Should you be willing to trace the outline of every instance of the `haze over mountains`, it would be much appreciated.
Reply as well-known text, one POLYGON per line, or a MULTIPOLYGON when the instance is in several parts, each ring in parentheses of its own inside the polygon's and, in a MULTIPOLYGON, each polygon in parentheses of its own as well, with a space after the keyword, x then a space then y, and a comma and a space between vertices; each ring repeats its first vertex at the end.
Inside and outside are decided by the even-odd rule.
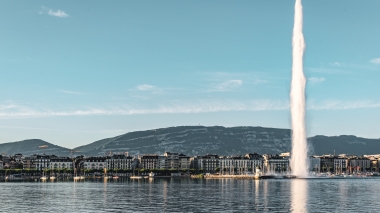
MULTIPOLYGON (((166 151, 173 152, 177 152, 189 155, 202 155, 206 154, 231 155, 235 155, 256 152, 262 154, 272 154, 284 152, 289 152, 291 149, 291 133, 289 129, 285 129, 258 127, 231 127, 229 128, 218 126, 207 127, 203 126, 180 126, 151 130, 131 132, 111 138, 104 139, 82 146, 73 149, 79 152, 74 155, 97 156, 102 156, 106 153, 127 152, 131 155, 154 154, 162 154, 166 151)), ((308 138, 312 153, 318 155, 331 153, 335 150, 337 154, 341 153, 358 155, 369 154, 376 154, 380 153, 380 139, 369 139, 352 136, 344 135, 331 137, 325 136, 316 136, 308 138)), ((32 139, 16 142, 6 143, 0 144, 0 153, 14 154, 19 153, 26 155, 41 153, 52 154, 59 156, 70 156, 70 149, 64 148, 39 139, 32 139), (43 145, 49 145, 45 150, 38 147, 43 145)))

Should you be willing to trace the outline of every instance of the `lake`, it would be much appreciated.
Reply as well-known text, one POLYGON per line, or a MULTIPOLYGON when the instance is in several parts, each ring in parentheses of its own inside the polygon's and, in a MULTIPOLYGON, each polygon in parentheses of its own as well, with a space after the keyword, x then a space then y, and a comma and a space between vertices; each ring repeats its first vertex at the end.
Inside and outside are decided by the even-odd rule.
POLYGON ((350 179, 277 179, 258 180, 224 179, 197 179, 158 178, 138 180, 122 179, 116 181, 110 180, 106 181, 62 182, 0 182, 1 212, 134 212, 376 212, 380 210, 379 196, 380 188, 380 179, 374 178, 350 179))

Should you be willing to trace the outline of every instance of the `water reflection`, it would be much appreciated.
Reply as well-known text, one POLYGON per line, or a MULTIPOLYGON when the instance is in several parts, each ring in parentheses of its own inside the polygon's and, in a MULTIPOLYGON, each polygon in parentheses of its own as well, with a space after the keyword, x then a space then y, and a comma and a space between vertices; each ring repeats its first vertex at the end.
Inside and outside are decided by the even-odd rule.
POLYGON ((307 179, 293 179, 291 183, 291 208, 292 212, 298 213, 308 213, 307 204, 308 190, 307 179))
POLYGON ((2 207, 0 212, 130 212, 349 212, 353 213, 362 212, 378 212, 380 208, 377 195, 380 190, 379 178, 368 179, 273 179, 264 180, 206 179, 164 179, 156 178, 152 180, 145 179, 141 180, 87 180, 79 182, 68 181, 64 182, 42 182, 0 183, 0 193, 2 197, 2 207))

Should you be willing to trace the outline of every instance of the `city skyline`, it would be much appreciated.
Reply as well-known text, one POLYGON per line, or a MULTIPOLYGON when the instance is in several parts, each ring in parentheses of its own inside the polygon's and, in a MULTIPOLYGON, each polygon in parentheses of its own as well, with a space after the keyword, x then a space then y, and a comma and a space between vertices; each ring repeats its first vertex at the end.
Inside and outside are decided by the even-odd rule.
MULTIPOLYGON (((24 1, 22 5, 6 1, 0 12, 3 36, 0 42, 3 50, 0 54, 1 67, 0 114, 1 143, 33 138, 39 138, 61 146, 74 147, 133 131, 183 125, 260 126, 279 128, 290 128, 289 98, 291 71, 291 43, 294 7, 293 2, 209 1, 178 2, 174 1, 122 2, 111 4, 92 0, 91 5, 81 2, 24 1)), ((378 26, 380 2, 334 1, 303 2, 304 16, 304 35, 307 43, 304 68, 307 79, 307 118, 308 136, 348 134, 371 138, 380 138, 376 128, 380 123, 380 99, 377 94, 380 75, 379 30, 378 26)))

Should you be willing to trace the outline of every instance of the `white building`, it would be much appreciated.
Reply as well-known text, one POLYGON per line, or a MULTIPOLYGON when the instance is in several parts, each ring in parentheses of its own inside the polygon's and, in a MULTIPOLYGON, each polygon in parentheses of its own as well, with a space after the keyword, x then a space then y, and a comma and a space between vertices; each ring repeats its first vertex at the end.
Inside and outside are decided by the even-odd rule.
POLYGON ((51 157, 55 157, 57 156, 40 155, 34 155, 33 158, 33 163, 34 167, 38 170, 42 170, 49 169, 50 167, 50 159, 51 157))
POLYGON ((73 161, 68 157, 52 157, 50 160, 50 169, 73 169, 73 161))
POLYGON ((84 158, 83 161, 83 168, 86 169, 92 169, 101 170, 108 167, 107 166, 106 157, 91 157, 87 158, 84 158))
POLYGON ((241 175, 249 173, 254 172, 256 167, 262 168, 263 166, 263 161, 261 157, 257 157, 251 158, 250 159, 249 154, 245 155, 247 156, 224 157, 220 157, 219 160, 220 170, 221 174, 236 174, 241 175))
POLYGON ((109 169, 124 170, 128 170, 132 169, 133 158, 124 154, 116 154, 112 156, 107 158, 106 157, 105 163, 106 161, 106 168, 109 169))

